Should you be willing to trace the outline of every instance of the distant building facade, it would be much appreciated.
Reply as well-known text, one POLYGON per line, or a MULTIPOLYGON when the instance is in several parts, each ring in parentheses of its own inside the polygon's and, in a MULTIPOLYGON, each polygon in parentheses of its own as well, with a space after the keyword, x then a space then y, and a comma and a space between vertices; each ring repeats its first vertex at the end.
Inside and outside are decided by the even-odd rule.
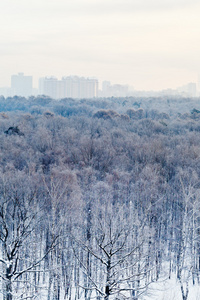
POLYGON ((20 96, 27 97, 31 96, 33 91, 32 76, 25 76, 24 73, 19 73, 16 75, 12 75, 11 78, 11 86, 12 96, 16 96, 14 95, 20 96))
POLYGON ((190 97, 196 97, 197 95, 197 84, 192 82, 190 83, 189 83, 178 88, 177 87, 177 91, 181 96, 190 97))
POLYGON ((0 95, 6 97, 4 98, 11 97, 14 95, 14 91, 10 88, 12 87, 3 87, 1 88, 0 89, 0 95))
POLYGON ((49 96, 52 98, 56 99, 67 98, 93 98, 98 97, 98 79, 80 77, 76 76, 70 76, 64 77, 63 76, 61 80, 59 80, 55 77, 52 76, 50 77, 39 78, 39 94, 41 94, 49 96))
POLYGON ((50 77, 40 78, 39 81, 39 94, 41 94, 49 96, 52 98, 57 98, 57 83, 58 81, 56 77, 52 76, 50 77))
POLYGON ((102 87, 101 96, 104 97, 125 97, 129 95, 129 86, 127 85, 122 85, 118 84, 110 85, 112 84, 108 81, 103 81, 102 83, 102 87))

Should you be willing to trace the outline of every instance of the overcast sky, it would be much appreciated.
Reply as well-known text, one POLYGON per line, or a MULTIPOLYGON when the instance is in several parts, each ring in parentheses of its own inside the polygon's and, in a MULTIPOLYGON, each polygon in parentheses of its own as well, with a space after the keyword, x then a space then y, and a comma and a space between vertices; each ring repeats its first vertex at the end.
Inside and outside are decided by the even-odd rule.
POLYGON ((192 0, 33 0, 4 0, 0 4, 0 87, 10 85, 10 76, 22 71, 27 75, 34 75, 34 85, 37 86, 38 78, 47 75, 54 75, 59 78, 69 75, 77 75, 89 77, 93 76, 101 80, 109 80, 113 83, 129 84, 138 90, 158 90, 169 87, 173 88, 189 82, 196 82, 200 69, 200 1, 192 0))

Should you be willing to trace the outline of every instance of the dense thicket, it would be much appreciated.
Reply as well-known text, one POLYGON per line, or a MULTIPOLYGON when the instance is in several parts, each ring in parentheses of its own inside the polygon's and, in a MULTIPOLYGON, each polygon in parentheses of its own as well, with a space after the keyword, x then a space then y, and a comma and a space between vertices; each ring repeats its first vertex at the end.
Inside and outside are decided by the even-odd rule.
POLYGON ((19 111, 28 112, 32 114, 42 114, 48 110, 62 116, 67 117, 77 115, 91 116, 100 109, 113 110, 118 113, 124 114, 130 109, 143 109, 147 113, 146 117, 156 118, 158 112, 169 114, 171 116, 190 112, 194 109, 195 113, 200 110, 200 98, 191 98, 169 97, 158 98, 148 97, 136 97, 114 98, 115 97, 108 98, 86 99, 77 99, 65 98, 58 101, 44 95, 36 97, 32 96, 27 99, 19 96, 5 98, 0 95, 0 111, 5 111, 14 112, 19 111))
POLYGON ((4 299, 10 300, 16 297, 34 297, 38 299, 99 299, 140 299, 141 294, 151 282, 176 274, 184 300, 188 295, 188 282, 192 279, 194 284, 198 284, 200 272, 200 217, 199 213, 200 141, 200 113, 197 100, 179 99, 164 99, 160 106, 163 110, 155 110, 159 99, 125 99, 79 100, 65 99, 57 102, 47 98, 38 98, 18 99, 0 99, 1 112, 0 117, 0 201, 1 280, 4 299), (169 108, 175 103, 180 105, 174 111, 169 108), (188 111, 183 107, 184 101, 188 111))

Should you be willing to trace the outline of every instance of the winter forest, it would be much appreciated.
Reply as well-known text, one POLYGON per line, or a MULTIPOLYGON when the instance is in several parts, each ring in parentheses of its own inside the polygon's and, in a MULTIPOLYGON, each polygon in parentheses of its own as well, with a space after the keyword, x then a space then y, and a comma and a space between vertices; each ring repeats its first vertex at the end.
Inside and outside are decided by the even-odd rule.
POLYGON ((49 300, 120 300, 124 299, 137 300, 145 299, 192 300, 200 299, 191 295, 193 289, 200 285, 200 113, 200 100, 183 98, 113 98, 86 100, 63 99, 58 101, 43 96, 26 99, 20 97, 6 98, 0 97, 0 300, 30 299, 49 300), (159 298, 151 287, 174 280, 178 297, 172 299, 164 297, 165 290, 159 298))

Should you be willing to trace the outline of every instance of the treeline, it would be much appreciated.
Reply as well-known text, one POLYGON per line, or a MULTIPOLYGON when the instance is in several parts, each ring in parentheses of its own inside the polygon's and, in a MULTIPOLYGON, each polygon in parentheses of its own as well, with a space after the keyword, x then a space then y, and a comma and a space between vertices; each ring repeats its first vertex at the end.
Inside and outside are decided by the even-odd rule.
POLYGON ((5 98, 0 95, 0 112, 4 112, 8 111, 13 112, 19 111, 34 114, 42 114, 48 110, 62 116, 67 117, 78 115, 92 116, 96 112, 101 109, 109 110, 113 110, 118 113, 123 114, 129 109, 135 109, 133 110, 143 109, 145 113, 154 112, 159 112, 168 114, 171 117, 180 114, 188 113, 192 111, 192 109, 200 110, 200 98, 172 97, 129 97, 117 98, 113 97, 109 98, 77 99, 67 98, 56 100, 44 95, 41 95, 36 97, 32 96, 27 99, 23 97, 18 96, 5 98))
MULTIPOLYGON (((80 110, 82 101, 68 100, 52 103, 51 98, 45 102, 41 102, 35 111, 29 104, 29 112, 25 109, 5 109, 0 115, 0 235, 1 246, 0 264, 3 299, 44 299, 50 300, 73 299, 139 299, 150 283, 163 278, 170 278, 175 273, 184 299, 188 299, 189 283, 199 284, 200 266, 200 217, 199 213, 200 141, 200 113, 197 108, 192 107, 188 113, 174 113, 126 105, 119 101, 112 107, 113 98, 94 104, 84 104, 84 109, 80 110), (77 109, 77 113, 64 113, 64 109, 72 101, 73 110, 77 109)), ((18 104, 12 99, 15 108, 18 104)))

